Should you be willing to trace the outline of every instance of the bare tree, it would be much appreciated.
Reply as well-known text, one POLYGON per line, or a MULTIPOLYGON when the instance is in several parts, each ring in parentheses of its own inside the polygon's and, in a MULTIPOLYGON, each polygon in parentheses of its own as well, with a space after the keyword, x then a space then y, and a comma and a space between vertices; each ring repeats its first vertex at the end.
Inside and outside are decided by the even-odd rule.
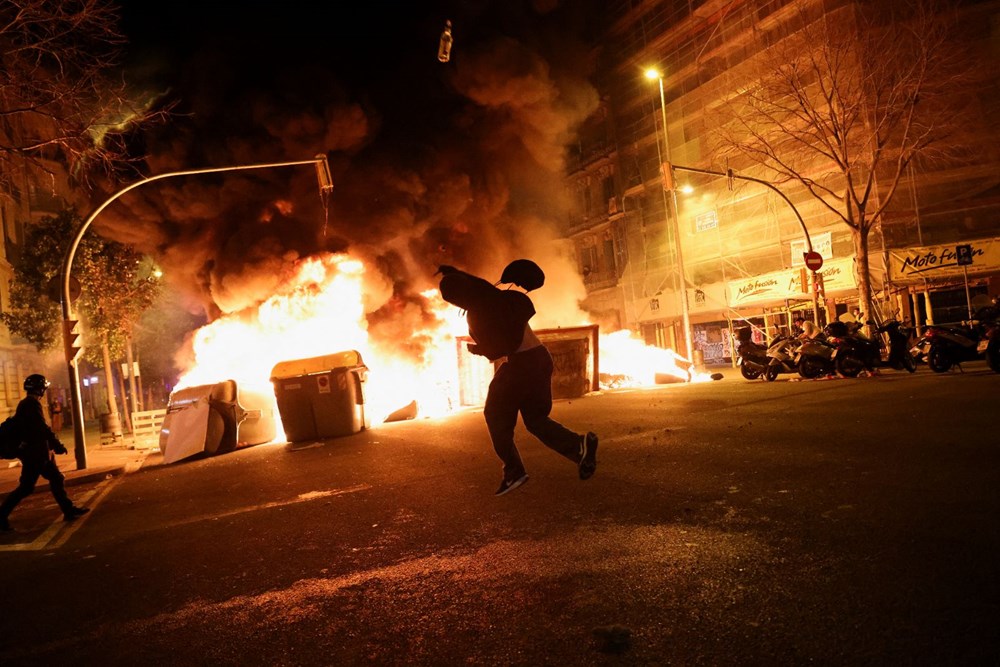
POLYGON ((106 0, 3 0, 0 4, 0 194, 16 191, 20 174, 51 175, 58 164, 66 169, 75 183, 86 183, 89 176, 103 170, 109 173, 129 159, 122 134, 139 122, 146 121, 161 114, 151 113, 144 103, 131 94, 118 75, 117 64, 124 39, 117 29, 117 9, 106 0))
POLYGON ((717 133, 719 154, 738 154, 770 171, 777 182, 797 182, 830 213, 852 229, 861 304, 866 314, 871 312, 872 290, 869 268, 869 233, 888 207, 911 160, 944 161, 964 160, 973 144, 968 135, 977 124, 970 116, 977 105, 971 104, 978 71, 956 37, 956 10, 930 0, 850 2, 833 11, 824 11, 821 3, 798 0, 790 10, 787 33, 753 59, 748 83, 738 89, 724 107, 725 120, 717 133))

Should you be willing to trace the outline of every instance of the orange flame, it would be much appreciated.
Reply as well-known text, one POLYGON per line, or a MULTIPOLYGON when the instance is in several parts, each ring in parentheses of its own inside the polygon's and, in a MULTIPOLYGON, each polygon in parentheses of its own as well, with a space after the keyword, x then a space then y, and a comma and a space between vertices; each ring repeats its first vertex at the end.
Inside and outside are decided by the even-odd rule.
MULTIPOLYGON (((241 388, 266 396, 274 395, 269 376, 278 362, 319 356, 357 349, 369 371, 364 402, 374 427, 392 413, 417 399, 420 416, 441 416, 459 408, 457 337, 467 335, 467 326, 462 312, 443 301, 435 288, 423 293, 435 318, 423 331, 411 332, 425 344, 421 361, 416 360, 401 349, 396 355, 386 345, 374 346, 367 331, 364 291, 366 268, 362 261, 342 254, 302 259, 280 290, 254 308, 222 317, 195 332, 191 341, 193 365, 179 381, 177 388, 235 380, 241 388)), ((625 331, 600 335, 600 372, 628 379, 629 384, 654 384, 656 373, 667 373, 686 380, 692 379, 684 360, 672 351, 648 346, 625 331)))

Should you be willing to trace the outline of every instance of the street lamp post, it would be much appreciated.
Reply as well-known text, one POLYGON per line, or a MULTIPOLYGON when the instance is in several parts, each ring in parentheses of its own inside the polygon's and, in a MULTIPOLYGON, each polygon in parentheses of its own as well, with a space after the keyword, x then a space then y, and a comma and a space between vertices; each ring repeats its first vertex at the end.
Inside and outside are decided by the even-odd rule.
POLYGON ((315 165, 318 185, 322 196, 332 191, 333 186, 326 155, 320 154, 309 160, 241 165, 170 172, 141 179, 116 192, 93 211, 78 230, 66 253, 62 270, 62 311, 64 322, 63 330, 73 403, 73 419, 75 450, 77 469, 86 469, 86 446, 80 375, 78 355, 73 352, 77 335, 73 330, 75 322, 71 299, 71 267, 77 248, 90 225, 105 208, 125 193, 147 183, 172 177, 234 171, 297 166, 311 164, 315 165))
MULTIPOLYGON (((681 232, 676 192, 672 181, 671 174, 663 174, 664 178, 668 180, 664 184, 665 188, 669 183, 671 210, 666 214, 673 219, 674 243, 676 259, 676 268, 679 274, 682 318, 686 347, 686 356, 689 361, 694 362, 693 353, 693 338, 690 320, 689 305, 687 290, 687 281, 684 267, 682 246, 680 236, 681 232)), ((648 69, 645 73, 646 78, 658 80, 663 135, 664 151, 661 169, 670 169, 670 154, 664 91, 663 77, 661 73, 654 69, 648 69)))
MULTIPOLYGON (((814 250, 809 232, 800 213, 788 197, 778 188, 773 184, 757 178, 736 174, 731 168, 726 172, 722 172, 711 170, 671 164, 671 169, 679 171, 697 173, 748 181, 762 185, 770 189, 785 201, 795 215, 803 231, 808 250, 808 254, 812 254, 814 250)), ((818 310, 818 304, 817 271, 812 268, 812 305, 815 324, 819 325, 818 310)))

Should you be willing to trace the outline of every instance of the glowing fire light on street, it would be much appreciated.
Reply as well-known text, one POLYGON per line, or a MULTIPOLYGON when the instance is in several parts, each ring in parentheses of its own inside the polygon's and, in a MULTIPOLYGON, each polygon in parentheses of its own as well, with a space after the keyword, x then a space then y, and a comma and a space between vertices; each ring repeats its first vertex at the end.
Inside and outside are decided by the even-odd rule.
MULTIPOLYGON (((343 254, 309 258, 296 263, 283 285, 258 307, 225 316, 196 331, 190 343, 193 362, 178 384, 178 388, 235 380, 243 389, 265 395, 274 395, 269 376, 277 362, 321 356, 356 349, 369 370, 365 391, 365 405, 373 426, 382 423, 387 416, 416 400, 420 417, 443 416, 459 407, 458 337, 468 335, 463 313, 443 301, 435 288, 424 292, 434 319, 425 330, 410 333, 421 342, 422 354, 418 359, 410 346, 378 344, 372 340, 367 329, 364 293, 366 269, 362 261, 343 254)), ((626 330, 600 336, 600 372, 628 379, 631 385, 654 384, 656 373, 666 373, 686 381, 691 379, 686 361, 671 351, 645 345, 626 330)))

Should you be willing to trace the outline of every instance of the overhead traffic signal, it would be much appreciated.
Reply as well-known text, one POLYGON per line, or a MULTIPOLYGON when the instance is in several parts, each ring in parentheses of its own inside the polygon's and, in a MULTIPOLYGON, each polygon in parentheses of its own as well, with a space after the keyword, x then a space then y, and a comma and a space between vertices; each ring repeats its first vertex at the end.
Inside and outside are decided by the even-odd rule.
POLYGON ((71 364, 76 363, 82 354, 83 350, 82 339, 82 334, 79 330, 79 320, 63 320, 63 333, 66 361, 71 364))

